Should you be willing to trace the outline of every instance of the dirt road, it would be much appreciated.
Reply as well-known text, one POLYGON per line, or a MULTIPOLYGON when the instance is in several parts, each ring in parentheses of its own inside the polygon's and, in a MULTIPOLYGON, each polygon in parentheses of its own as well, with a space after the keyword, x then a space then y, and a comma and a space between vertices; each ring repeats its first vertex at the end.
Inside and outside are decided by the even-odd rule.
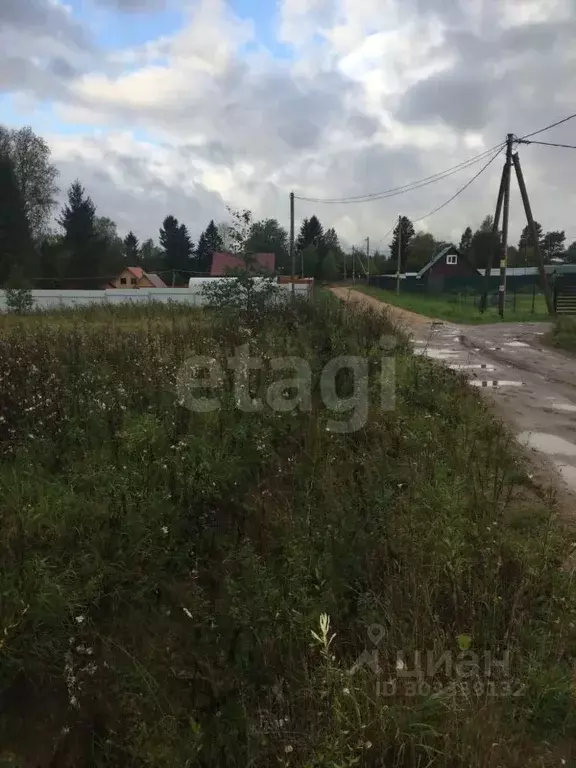
POLYGON ((361 302, 387 312, 412 334, 417 353, 442 362, 467 377, 470 385, 479 388, 494 401, 499 411, 510 424, 520 443, 535 452, 557 471, 570 491, 576 492, 576 360, 546 347, 542 343, 542 336, 551 329, 548 324, 515 323, 480 326, 462 326, 430 319, 391 306, 358 292, 336 287, 333 291, 342 300, 361 302))

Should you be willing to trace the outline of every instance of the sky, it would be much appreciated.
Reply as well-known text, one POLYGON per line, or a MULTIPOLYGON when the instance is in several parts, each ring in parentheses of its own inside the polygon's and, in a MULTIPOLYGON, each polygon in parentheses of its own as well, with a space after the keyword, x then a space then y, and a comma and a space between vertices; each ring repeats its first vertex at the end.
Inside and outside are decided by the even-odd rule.
MULTIPOLYGON (((289 193, 312 198, 351 197, 393 188, 438 173, 503 142, 507 133, 526 134, 576 112, 576 2, 565 0, 0 0, 0 122, 10 127, 29 125, 48 141, 60 173, 61 200, 69 184, 78 177, 102 214, 115 220, 122 235, 133 229, 140 239, 157 238, 163 218, 170 213, 187 224, 195 240, 211 219, 219 222, 227 219, 227 207, 251 209, 256 218, 272 217, 289 226, 289 193)), ((481 163, 440 181, 401 196, 359 204, 324 204, 296 200, 296 228, 302 219, 316 213, 326 228, 333 225, 347 246, 361 244, 369 236, 374 249, 386 249, 389 231, 400 213, 418 220, 450 198, 482 167, 481 163)), ((576 151, 532 145, 519 148, 535 217, 546 229, 565 229, 569 240, 576 239, 575 205, 576 151)), ((494 210, 503 158, 497 158, 470 187, 442 210, 417 224, 417 228, 457 242, 466 226, 476 227, 494 210)), ((517 187, 512 187, 510 240, 515 243, 525 222, 517 187)), ((536 138, 546 141, 576 144, 575 119, 536 138)))

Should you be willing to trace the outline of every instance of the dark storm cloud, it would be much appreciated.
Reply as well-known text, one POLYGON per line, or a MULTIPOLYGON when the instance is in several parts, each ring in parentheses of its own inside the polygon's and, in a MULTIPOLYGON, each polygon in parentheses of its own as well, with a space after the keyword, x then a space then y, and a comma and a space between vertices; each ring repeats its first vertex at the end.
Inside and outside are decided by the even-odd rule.
POLYGON ((492 94, 491 86, 482 76, 474 77, 472 73, 467 76, 456 71, 441 73, 415 85, 405 96, 396 115, 399 119, 407 123, 425 123, 441 120, 459 130, 476 130, 485 126, 489 119, 492 94))

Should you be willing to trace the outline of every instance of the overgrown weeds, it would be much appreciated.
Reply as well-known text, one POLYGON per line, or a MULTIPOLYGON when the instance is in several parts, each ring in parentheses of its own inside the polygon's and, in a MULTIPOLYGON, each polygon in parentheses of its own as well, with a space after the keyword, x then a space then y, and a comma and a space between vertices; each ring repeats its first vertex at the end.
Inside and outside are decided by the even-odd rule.
POLYGON ((575 604, 571 574, 560 568, 571 545, 558 531, 552 504, 533 498, 508 434, 459 377, 409 353, 401 337, 395 350, 396 396, 394 409, 380 399, 381 337, 392 331, 378 312, 351 311, 328 297, 315 302, 269 307, 252 327, 205 309, 178 314, 178 323, 165 322, 165 308, 132 329, 85 322, 73 328, 51 322, 6 331, 0 339, 1 534, 0 613, 0 755, 8 766, 294 766, 495 767, 553 766, 573 761, 575 604), (283 375, 270 369, 272 359, 297 355, 311 364, 311 411, 238 410, 227 360, 245 343, 263 364, 251 374, 251 395, 255 400, 283 375), (369 418, 364 428, 345 435, 326 429, 329 414, 319 397, 322 367, 341 354, 369 359, 369 418), (181 367, 192 353, 221 361, 220 409, 198 414, 181 406, 176 395, 181 367), (423 670, 417 679, 406 678, 420 657, 423 670), (428 653, 435 667, 429 675, 424 662, 428 653))
POLYGON ((551 343, 558 348, 566 350, 570 352, 576 352, 576 317, 568 315, 558 315, 555 320, 550 339, 551 343))

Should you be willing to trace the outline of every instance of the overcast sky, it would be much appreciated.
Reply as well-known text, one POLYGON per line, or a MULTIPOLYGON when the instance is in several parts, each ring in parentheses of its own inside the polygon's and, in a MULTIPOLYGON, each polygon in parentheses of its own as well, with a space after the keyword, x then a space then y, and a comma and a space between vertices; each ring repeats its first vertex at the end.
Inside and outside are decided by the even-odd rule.
MULTIPOLYGON (((0 122, 12 126, 30 125, 50 142, 64 188, 78 176, 103 214, 116 220, 122 235, 132 228, 140 238, 156 237, 163 218, 171 212, 188 225, 195 240, 210 219, 224 220, 227 206, 251 208, 257 217, 275 217, 288 227, 288 192, 315 197, 355 196, 401 185, 446 169, 503 141, 507 132, 526 134, 576 111, 576 3, 572 0, 276 0, 0 0, 0 122)), ((356 205, 326 205, 296 202, 297 222, 315 212, 326 226, 335 226, 344 242, 355 245, 368 235, 377 248, 399 213, 417 219, 445 201, 479 170, 480 165, 402 197, 356 205)), ((575 200, 576 151, 526 145, 520 152, 536 218, 547 229, 566 229, 569 240, 576 239, 575 200)), ((494 207, 502 162, 498 158, 478 181, 442 211, 417 226, 456 241, 467 224, 475 228, 494 207)), ((576 119, 537 138, 576 144, 576 119)), ((519 193, 513 188, 511 242, 516 243, 523 223, 519 193)))

